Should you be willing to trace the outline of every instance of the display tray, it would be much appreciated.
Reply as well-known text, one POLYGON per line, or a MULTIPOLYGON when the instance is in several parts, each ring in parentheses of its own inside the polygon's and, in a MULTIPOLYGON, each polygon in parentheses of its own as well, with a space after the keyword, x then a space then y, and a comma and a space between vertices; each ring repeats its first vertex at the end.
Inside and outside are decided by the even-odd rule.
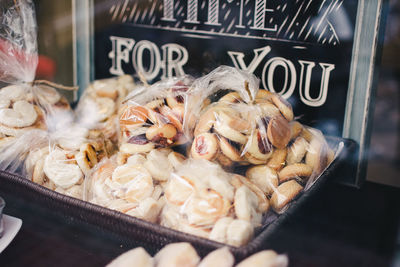
MULTIPOLYGON (((36 203, 64 216, 71 217, 89 225, 115 233, 124 237, 124 240, 132 240, 128 246, 133 244, 142 246, 151 251, 157 251, 167 244, 174 242, 190 242, 197 250, 199 254, 203 256, 213 250, 227 245, 174 230, 155 224, 112 210, 87 202, 61 194, 34 183, 26 178, 8 172, 0 171, 0 192, 4 191, 11 194, 34 201, 36 203)), ((294 212, 299 212, 303 203, 309 200, 312 195, 324 185, 326 181, 333 179, 344 169, 349 167, 353 155, 357 148, 357 143, 351 140, 333 137, 327 137, 327 140, 330 145, 337 148, 341 142, 343 144, 337 154, 335 159, 309 190, 293 201, 285 213, 279 215, 271 216, 262 227, 256 230, 255 237, 246 245, 239 247, 229 247, 237 260, 242 259, 260 250, 270 248, 269 238, 285 221, 289 219, 294 212)))

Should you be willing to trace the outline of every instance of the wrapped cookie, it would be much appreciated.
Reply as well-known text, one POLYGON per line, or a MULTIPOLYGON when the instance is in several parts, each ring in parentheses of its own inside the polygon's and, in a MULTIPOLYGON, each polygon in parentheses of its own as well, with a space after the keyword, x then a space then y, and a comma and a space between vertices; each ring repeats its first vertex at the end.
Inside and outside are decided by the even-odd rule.
POLYGON ((161 214, 161 224, 171 228, 232 245, 239 246, 248 242, 252 237, 255 227, 261 226, 262 213, 268 212, 269 202, 263 193, 253 184, 244 177, 238 175, 234 176, 224 171, 219 165, 203 159, 192 159, 182 163, 171 176, 165 188, 165 205, 161 214), (221 225, 220 221, 226 221, 226 227, 221 225))
POLYGON ((188 76, 181 78, 175 78, 159 82, 151 86, 138 88, 129 95, 125 104, 121 109, 119 120, 121 140, 120 152, 127 154, 144 153, 148 152, 155 148, 172 146, 186 143, 183 133, 183 124, 185 113, 185 105, 186 93, 192 81, 188 76))
POLYGON ((20 136, 30 130, 35 129, 47 129, 46 121, 48 116, 56 113, 71 110, 67 100, 57 92, 54 88, 68 89, 75 89, 58 85, 48 81, 41 81, 35 80, 35 74, 38 62, 37 35, 34 7, 31 0, 14 2, 11 6, 11 2, 5 4, 1 14, 2 22, 0 32, 0 81, 4 82, 8 85, 0 89, 0 141, 5 138, 20 136))
POLYGON ((86 194, 85 199, 93 203, 128 214, 129 215, 153 222, 158 222, 160 212, 164 204, 164 187, 175 167, 178 166, 185 160, 183 156, 167 148, 153 150, 149 153, 132 155, 123 160, 118 159, 119 155, 115 155, 109 159, 105 159, 90 173, 90 178, 86 180, 86 194))
POLYGON ((187 125, 187 135, 194 137, 190 152, 192 158, 201 158, 217 162, 227 169, 231 169, 236 165, 256 165, 265 164, 271 157, 275 151, 285 148, 290 141, 291 133, 290 123, 293 119, 293 112, 290 104, 278 95, 267 91, 258 89, 258 81, 254 76, 230 67, 220 67, 208 75, 196 81, 188 94, 189 102, 194 105, 190 112, 193 123, 187 125), (201 101, 206 96, 210 97, 213 102, 205 107, 201 101), (192 95, 201 95, 200 101, 193 101, 192 95))
POLYGON ((246 177, 260 188, 270 199, 271 206, 276 212, 281 213, 286 210, 291 201, 295 200, 305 189, 307 191, 334 159, 334 153, 327 143, 322 133, 315 129, 301 125, 299 122, 293 121, 290 125, 292 130, 289 143, 286 147, 274 151, 271 157, 266 164, 248 167, 246 177))
POLYGON ((103 135, 106 140, 111 141, 113 145, 117 146, 119 133, 118 128, 118 116, 121 105, 126 96, 137 87, 132 77, 128 75, 124 75, 118 77, 100 80, 96 80, 87 87, 79 101, 76 112, 76 115, 81 125, 85 125, 90 131, 90 136, 94 137, 103 135))

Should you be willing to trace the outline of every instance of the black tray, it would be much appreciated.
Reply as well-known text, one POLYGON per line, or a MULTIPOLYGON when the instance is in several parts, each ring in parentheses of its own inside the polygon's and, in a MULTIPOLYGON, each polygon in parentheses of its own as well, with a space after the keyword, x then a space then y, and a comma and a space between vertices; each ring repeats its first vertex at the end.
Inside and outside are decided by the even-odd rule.
MULTIPOLYGON (((157 251, 167 244, 174 242, 189 242, 197 249, 198 253, 202 256, 213 250, 226 245, 192 235, 177 231, 130 216, 117 211, 112 210, 87 202, 67 196, 61 194, 41 186, 21 176, 2 171, 0 171, 0 191, 33 201, 38 204, 51 210, 56 211, 64 216, 75 218, 84 223, 98 228, 107 230, 125 237, 123 243, 130 239, 133 241, 127 246, 136 245, 140 245, 150 251, 157 251)), ((298 212, 302 204, 308 200, 312 195, 324 185, 327 180, 334 179, 338 172, 346 167, 351 160, 351 156, 358 146, 354 141, 347 139, 327 137, 327 140, 331 145, 336 146, 342 141, 344 145, 343 150, 308 191, 304 192, 299 198, 292 202, 287 211, 281 215, 277 215, 276 219, 268 223, 256 232, 255 238, 246 245, 238 248, 234 247, 229 247, 237 260, 240 260, 258 251, 272 247, 268 240, 272 235, 294 212, 298 212)))

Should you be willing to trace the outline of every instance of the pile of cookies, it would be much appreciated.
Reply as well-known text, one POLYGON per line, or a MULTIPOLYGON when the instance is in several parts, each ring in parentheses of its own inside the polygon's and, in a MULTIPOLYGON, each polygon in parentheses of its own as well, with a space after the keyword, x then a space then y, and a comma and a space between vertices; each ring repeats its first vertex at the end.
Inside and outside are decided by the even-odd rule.
MULTIPOLYGON (((29 150, 18 158, 24 161, 25 174, 33 181, 50 189, 174 229, 234 246, 244 245, 252 239, 256 228, 262 226, 271 212, 282 213, 305 190, 309 188, 334 158, 334 153, 320 132, 305 126, 296 121, 290 104, 277 94, 258 88, 257 80, 254 76, 230 67, 221 67, 197 80, 188 77, 176 78, 158 82, 150 86, 137 86, 131 77, 125 76, 97 81, 90 85, 81 99, 75 112, 66 112, 50 130, 30 134, 30 140, 42 140, 28 146, 29 150)), ((52 98, 49 90, 44 90, 40 99, 51 106, 63 107, 61 99, 52 98)), ((37 122, 25 113, 28 108, 24 106, 19 116, 30 118, 29 122, 17 126, 29 128, 37 122)), ((20 94, 9 99, 3 106, 9 110, 22 98, 20 94)), ((22 139, 15 143, 28 143, 22 139)), ((26 101, 21 105, 33 105, 26 101)))
MULTIPOLYGON (((235 259, 227 247, 220 248, 211 252, 205 257, 201 259, 194 248, 188 243, 172 243, 162 248, 153 258, 141 247, 136 248, 128 251, 119 256, 106 266, 109 267, 135 266, 140 267, 165 267, 169 266, 182 267, 211 267, 215 266, 222 267, 230 267, 234 266, 235 259)), ((284 255, 278 255, 274 250, 265 250, 252 255, 235 265, 237 267, 288 267, 288 258, 284 255)))
POLYGON ((40 129, 45 130, 48 128, 46 122, 46 117, 57 112, 71 110, 68 101, 53 88, 48 86, 32 86, 28 84, 16 84, 4 87, 0 89, 0 148, 13 139, 33 129, 40 129))
POLYGON ((120 151, 125 154, 144 153, 150 152, 153 149, 161 147, 169 147, 186 143, 187 141, 183 133, 183 121, 185 113, 185 99, 186 93, 192 81, 186 77, 181 79, 174 79, 158 83, 149 88, 143 87, 132 97, 122 109, 119 121, 121 137, 120 151))

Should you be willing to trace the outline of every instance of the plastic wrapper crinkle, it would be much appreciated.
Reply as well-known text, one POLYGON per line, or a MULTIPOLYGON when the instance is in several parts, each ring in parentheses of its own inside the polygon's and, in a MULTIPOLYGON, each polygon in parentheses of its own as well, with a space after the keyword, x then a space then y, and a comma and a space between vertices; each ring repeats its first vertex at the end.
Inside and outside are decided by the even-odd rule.
POLYGON ((122 160, 116 155, 110 158, 105 159, 91 171, 90 178, 85 181, 86 193, 85 199, 93 203, 131 215, 155 223, 159 222, 159 215, 165 203, 164 196, 164 189, 171 174, 177 168, 187 159, 184 156, 167 148, 159 148, 146 153, 132 155, 122 160))
POLYGON ((235 246, 239 246, 247 243, 252 237, 254 232, 254 228, 262 225, 262 214, 268 211, 269 207, 269 201, 261 190, 253 183, 241 175, 227 173, 217 164, 201 159, 190 159, 180 165, 172 175, 165 188, 164 194, 166 203, 161 214, 161 224, 171 228, 235 246))
POLYGON ((159 82, 147 87, 140 87, 128 96, 126 103, 121 109, 121 113, 119 119, 121 134, 121 139, 120 152, 127 154, 144 153, 160 147, 169 147, 186 143, 187 141, 183 133, 183 124, 185 113, 186 93, 193 80, 187 76, 182 78, 174 78, 159 82))
MULTIPOLYGON (((0 44, 0 81, 10 85, 0 88, 0 147, 12 139, 23 134, 32 129, 47 129, 46 121, 49 114, 66 111, 70 110, 69 102, 53 88, 54 84, 44 81, 34 81, 38 61, 37 40, 36 41, 37 31, 34 9, 32 2, 28 0, 21 1, 8 1, 9 6, 1 9, 0 44)), ((55 85, 65 89, 65 87, 55 85)), ((4 5, 8 4, 5 0, 4 5)))
POLYGON ((81 97, 76 112, 79 124, 84 125, 90 130, 90 136, 95 137, 104 136, 105 139, 112 142, 108 145, 117 147, 119 134, 118 127, 118 115, 120 112, 121 104, 125 98, 136 86, 132 76, 126 75, 122 76, 94 81, 85 90, 83 95, 81 97))
POLYGON ((94 139, 89 137, 89 130, 73 122, 73 115, 71 111, 70 116, 71 120, 67 120, 64 113, 62 117, 65 121, 58 121, 58 124, 52 124, 49 131, 39 130, 31 130, 9 142, 0 150, 0 169, 15 173, 18 173, 36 183, 50 189, 76 198, 83 199, 83 183, 85 178, 93 167, 103 158, 108 156, 108 152, 103 138, 98 138, 94 139))
POLYGON ((190 149, 190 157, 197 159, 203 159, 220 164, 223 168, 232 172, 241 173, 245 171, 247 179, 256 185, 270 199, 272 208, 279 213, 283 212, 289 203, 297 197, 302 191, 307 190, 322 173, 334 158, 334 152, 328 145, 322 133, 317 130, 303 125, 295 120, 291 105, 278 94, 259 89, 257 80, 255 76, 227 66, 222 66, 209 74, 195 81, 188 93, 188 103, 189 109, 185 126, 187 136, 193 136, 193 142, 190 149), (204 105, 205 99, 209 99, 211 104, 204 105))

